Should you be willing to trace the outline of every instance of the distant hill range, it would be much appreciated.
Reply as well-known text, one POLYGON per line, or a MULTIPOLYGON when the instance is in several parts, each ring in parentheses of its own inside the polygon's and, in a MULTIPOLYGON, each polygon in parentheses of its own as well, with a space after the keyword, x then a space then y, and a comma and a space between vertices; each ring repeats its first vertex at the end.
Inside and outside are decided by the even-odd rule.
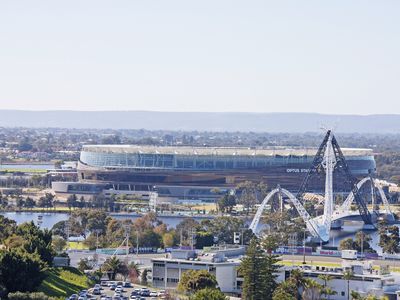
POLYGON ((319 132, 321 127, 332 128, 337 132, 348 133, 400 133, 400 115, 330 115, 310 113, 229 113, 221 112, 217 113, 205 112, 165 112, 143 111, 33 111, 11 110, 0 110, 0 127, 43 127, 117 129, 177 130, 190 131, 239 131, 246 132, 250 131, 261 132, 319 132))

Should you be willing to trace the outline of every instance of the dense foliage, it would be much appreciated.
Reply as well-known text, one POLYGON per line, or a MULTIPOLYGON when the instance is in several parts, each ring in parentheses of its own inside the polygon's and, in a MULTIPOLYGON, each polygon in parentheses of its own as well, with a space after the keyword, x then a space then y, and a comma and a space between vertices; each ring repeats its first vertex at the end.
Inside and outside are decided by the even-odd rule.
MULTIPOLYGON (((265 251, 262 246, 259 240, 255 239, 252 239, 244 257, 240 265, 239 270, 244 279, 242 289, 242 298, 246 300, 267 300, 272 299, 273 293, 277 286, 276 279, 279 267, 277 264, 279 260, 278 256, 272 254, 271 251, 265 251)), ((265 244, 269 245, 272 244, 267 241, 265 244)))
POLYGON ((179 282, 178 286, 178 290, 182 292, 189 293, 194 293, 201 290, 206 288, 215 289, 217 285, 217 282, 215 276, 205 270, 188 270, 183 273, 179 282))

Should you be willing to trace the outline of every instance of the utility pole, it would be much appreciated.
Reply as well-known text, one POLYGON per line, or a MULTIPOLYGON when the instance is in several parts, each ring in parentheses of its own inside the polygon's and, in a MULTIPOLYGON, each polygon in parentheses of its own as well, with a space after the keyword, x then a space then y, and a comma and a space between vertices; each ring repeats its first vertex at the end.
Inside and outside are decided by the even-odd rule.
POLYGON ((129 239, 130 229, 131 229, 130 225, 126 224, 127 225, 124 225, 125 236, 126 248, 126 257, 128 257, 129 253, 129 239))
POLYGON ((136 255, 138 258, 139 254, 139 233, 137 230, 136 237, 136 255))
POLYGON ((303 235, 303 264, 306 264, 305 255, 306 257, 305 252, 305 241, 306 229, 304 226, 303 235))

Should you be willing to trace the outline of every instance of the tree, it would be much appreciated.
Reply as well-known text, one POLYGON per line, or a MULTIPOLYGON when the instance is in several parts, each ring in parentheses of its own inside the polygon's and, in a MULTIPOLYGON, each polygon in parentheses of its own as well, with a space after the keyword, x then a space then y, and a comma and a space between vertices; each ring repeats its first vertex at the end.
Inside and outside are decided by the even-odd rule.
POLYGON ((382 247, 383 252, 387 253, 391 253, 391 254, 400 252, 399 243, 400 242, 399 229, 397 226, 381 226, 379 230, 380 235, 379 246, 382 247))
POLYGON ((56 300, 56 298, 50 297, 41 292, 27 293, 16 292, 14 293, 9 293, 8 296, 8 300, 56 300))
POLYGON ((296 288, 296 293, 297 299, 301 299, 301 295, 300 290, 303 289, 304 291, 306 284, 307 280, 306 279, 304 276, 304 272, 299 269, 293 269, 290 276, 289 281, 293 282, 293 283, 296 288))
POLYGON ((355 250, 354 247, 355 249, 354 245, 354 242, 352 238, 346 238, 341 241, 339 246, 340 250, 355 250))
POLYGON ((363 297, 356 291, 352 290, 350 293, 351 299, 354 300, 363 300, 363 297))
POLYGON ((29 208, 33 208, 36 204, 34 200, 30 197, 27 197, 25 200, 25 207, 29 208))
POLYGON ((144 269, 142 273, 141 274, 141 284, 143 285, 147 285, 148 283, 148 278, 147 280, 148 273, 148 269, 144 269))
POLYGON ((132 262, 128 265, 129 275, 131 282, 138 282, 139 277, 141 273, 139 268, 138 264, 132 262))
POLYGON ((326 299, 329 299, 329 296, 334 295, 337 293, 337 292, 332 289, 328 286, 328 282, 332 280, 332 276, 327 274, 322 274, 318 276, 319 279, 323 281, 323 286, 321 290, 321 295, 323 295, 327 297, 326 299))
POLYGON ((215 289, 210 288, 206 288, 198 291, 191 297, 190 296, 190 300, 227 300, 227 298, 220 290, 213 288, 215 289))
POLYGON ((7 218, 2 215, 0 215, 0 243, 4 241, 7 238, 15 233, 16 229, 16 222, 13 220, 7 218))
POLYGON ((370 243, 372 240, 372 238, 367 234, 362 231, 358 231, 355 236, 354 247, 358 252, 370 252, 368 253, 375 252, 376 251, 371 248, 370 243))
POLYGON ((254 238, 252 239, 244 257, 239 267, 239 273, 244 277, 243 288, 243 299, 250 300, 267 300, 271 299, 274 291, 277 285, 276 280, 278 269, 277 263, 279 260, 277 256, 270 253, 267 254, 262 248, 258 240, 254 238))
POLYGON ((50 193, 45 193, 45 195, 39 198, 38 202, 38 206, 40 207, 47 208, 53 207, 53 205, 54 195, 50 193))
POLYGON ((112 280, 115 280, 116 275, 121 272, 121 271, 123 267, 123 263, 115 256, 110 257, 112 258, 107 258, 107 259, 103 265, 102 267, 104 272, 105 271, 109 274, 109 278, 112 280))
POLYGON ((68 208, 71 209, 72 207, 76 207, 77 205, 77 196, 75 194, 71 194, 73 195, 68 196, 67 201, 68 208))
POLYGON ((245 208, 246 212, 246 214, 248 214, 251 208, 255 205, 257 201, 256 200, 257 195, 256 194, 256 187, 254 183, 249 181, 244 181, 246 182, 239 183, 236 188, 236 189, 240 191, 240 199, 239 197, 238 203, 242 204, 245 208))
POLYGON ((292 281, 288 280, 281 282, 275 290, 273 294, 272 300, 295 300, 297 299, 296 295, 298 294, 298 291, 295 285, 292 281))
POLYGON ((79 271, 84 272, 85 270, 89 270, 93 269, 93 264, 86 258, 81 258, 78 263, 78 270, 81 270, 79 271))
POLYGON ((305 286, 305 288, 303 294, 303 300, 320 300, 321 298, 321 292, 322 286, 316 281, 308 278, 306 281, 305 286))
POLYGON ((217 283, 215 276, 205 270, 188 270, 182 274, 181 278, 178 285, 177 289, 182 292, 189 293, 194 293, 200 290, 207 288, 211 288, 216 289, 217 283))
MULTIPOLYGON (((241 232, 244 227, 244 223, 242 219, 237 218, 228 216, 221 216, 215 218, 211 220, 205 220, 200 223, 204 227, 204 231, 210 232, 214 236, 217 238, 219 243, 233 244, 233 240, 234 232, 241 232)), ((248 229, 243 231, 244 244, 248 244, 249 242, 254 236, 253 232, 248 229)))
POLYGON ((62 252, 67 245, 67 243, 65 239, 60 236, 53 236, 52 240, 52 244, 54 248, 55 251, 59 253, 62 252))
POLYGON ((52 264, 54 255, 55 254, 52 245, 52 232, 46 229, 42 230, 32 222, 20 224, 17 228, 17 235, 21 236, 25 241, 23 246, 24 250, 31 254, 36 253, 40 255, 40 259, 46 263, 50 266, 52 264))
POLYGON ((172 247, 174 244, 174 238, 173 234, 169 233, 165 233, 162 238, 163 242, 164 248, 172 247))
POLYGON ((212 233, 203 231, 198 231, 196 234, 196 242, 195 244, 197 249, 203 249, 204 247, 208 247, 213 245, 214 243, 214 236, 212 233))
POLYGON ((179 243, 184 245, 189 240, 190 232, 194 231, 196 232, 199 228, 200 230, 200 224, 197 222, 192 218, 184 218, 176 227, 176 231, 178 235, 179 240, 179 243))
POLYGON ((25 292, 30 292, 35 290, 37 286, 39 286, 44 277, 44 273, 42 271, 45 266, 37 254, 31 254, 24 252, 19 249, 15 249, 17 250, 5 251, 0 252, 0 281, 4 286, 8 292, 14 292, 18 291, 25 292))
POLYGON ((227 193, 221 197, 217 202, 218 208, 221 212, 226 212, 231 213, 233 208, 236 204, 236 197, 233 195, 229 193, 227 193))
POLYGON ((347 282, 347 294, 348 300, 350 299, 350 281, 353 276, 353 275, 352 271, 346 271, 345 273, 344 271, 343 277, 347 282))
POLYGON ((67 235, 66 230, 67 222, 65 221, 60 221, 56 223, 55 223, 52 228, 51 230, 52 230, 53 235, 55 235, 63 237, 65 239, 67 239, 67 235))

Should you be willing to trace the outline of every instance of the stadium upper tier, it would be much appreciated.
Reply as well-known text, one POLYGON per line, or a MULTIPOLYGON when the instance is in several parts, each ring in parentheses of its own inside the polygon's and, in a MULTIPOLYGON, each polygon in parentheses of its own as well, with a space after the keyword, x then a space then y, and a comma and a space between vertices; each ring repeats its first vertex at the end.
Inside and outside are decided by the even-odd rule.
MULTIPOLYGON (((144 168, 212 170, 266 168, 270 166, 294 166, 301 165, 306 167, 312 161, 317 149, 313 148, 290 148, 280 147, 264 149, 216 147, 185 147, 124 145, 84 145, 81 153, 80 162, 87 166, 105 168, 144 168)), ((345 148, 341 149, 348 160, 351 168, 355 174, 360 173, 367 173, 375 170, 375 163, 372 150, 368 149, 345 148), (356 160, 356 166, 353 164, 356 160)))

